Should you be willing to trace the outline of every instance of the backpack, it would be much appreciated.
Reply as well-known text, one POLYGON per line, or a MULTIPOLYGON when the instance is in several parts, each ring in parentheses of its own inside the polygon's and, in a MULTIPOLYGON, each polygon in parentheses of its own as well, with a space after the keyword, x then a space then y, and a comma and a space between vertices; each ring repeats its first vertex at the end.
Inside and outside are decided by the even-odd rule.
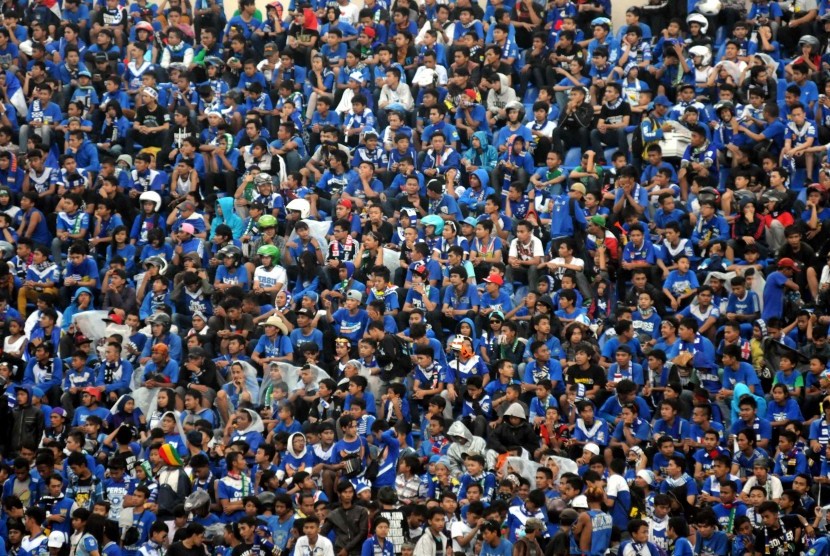
POLYGON ((395 334, 387 333, 384 339, 384 348, 391 347, 393 351, 383 354, 383 360, 389 362, 381 368, 381 380, 388 381, 392 378, 402 378, 407 375, 412 368, 411 356, 412 354, 412 349, 409 343, 395 334), (387 338, 391 338, 394 342, 385 342, 387 338))

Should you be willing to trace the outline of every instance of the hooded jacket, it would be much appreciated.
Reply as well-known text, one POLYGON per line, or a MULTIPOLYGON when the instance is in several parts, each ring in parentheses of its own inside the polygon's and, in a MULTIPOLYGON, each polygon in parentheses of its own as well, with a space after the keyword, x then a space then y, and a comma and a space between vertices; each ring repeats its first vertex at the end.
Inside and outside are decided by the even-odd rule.
MULTIPOLYGON (((481 146, 481 152, 477 152, 475 148, 471 147, 464 152, 462 158, 468 160, 475 165, 488 172, 492 171, 495 167, 498 159, 498 149, 489 143, 487 134, 483 131, 478 131, 473 134, 473 138, 479 139, 481 146), (477 163, 480 158, 481 164, 477 163)), ((485 182, 481 182, 486 188, 485 182)), ((489 176, 487 182, 489 184, 489 176)))
POLYGON ((454 441, 450 444, 446 454, 449 459, 449 463, 451 474, 456 477, 460 477, 465 471, 463 464, 464 459, 462 454, 479 454, 486 457, 487 446, 485 440, 480 437, 474 436, 465 425, 460 422, 456 421, 450 427, 447 433, 448 437, 462 437, 467 440, 464 444, 454 441))
POLYGON ((503 422, 497 427, 493 431, 489 438, 490 448, 501 454, 507 452, 511 447, 520 446, 526 450, 532 455, 539 446, 539 437, 534 430, 532 426, 527 420, 527 416, 525 410, 517 403, 513 403, 505 412, 503 418, 503 422), (510 416, 520 417, 522 420, 518 425, 514 426, 507 421, 510 416))
POLYGON ((487 110, 492 113, 504 108, 508 103, 519 100, 514 89, 510 87, 509 78, 503 74, 497 74, 500 82, 500 91, 496 92, 493 88, 489 91, 487 99, 487 110))
MULTIPOLYGON (((471 186, 466 188, 462 194, 458 199, 458 204, 462 206, 466 206, 472 213, 481 213, 488 195, 495 193, 494 189, 489 184, 489 175, 488 173, 491 168, 479 168, 472 173, 479 179, 481 186, 477 191, 471 186)), ((464 157, 466 157, 470 151, 466 152, 464 157)), ((488 148, 495 150, 494 146, 488 148)))
POLYGON ((66 332, 72 323, 74 315, 81 313, 81 312, 95 310, 94 303, 95 296, 88 287, 79 287, 76 291, 69 306, 64 313, 62 328, 66 332), (91 299, 89 305, 86 310, 81 310, 78 305, 78 296, 83 293, 85 293, 89 295, 91 299))
POLYGON ((13 411, 13 424, 10 443, 10 453, 15 454, 18 452, 24 439, 38 439, 42 438, 43 432, 43 416, 40 409, 35 408, 31 405, 32 397, 32 386, 28 385, 17 387, 17 391, 23 391, 27 393, 27 398, 25 402, 21 404, 17 404, 13 411))
POLYGON ((217 201, 217 207, 221 208, 222 212, 221 217, 218 213, 214 217, 211 223, 210 240, 214 236, 216 229, 220 224, 225 224, 231 228, 233 235, 233 239, 239 239, 245 233, 245 222, 235 213, 234 206, 234 199, 231 197, 225 197, 217 201))

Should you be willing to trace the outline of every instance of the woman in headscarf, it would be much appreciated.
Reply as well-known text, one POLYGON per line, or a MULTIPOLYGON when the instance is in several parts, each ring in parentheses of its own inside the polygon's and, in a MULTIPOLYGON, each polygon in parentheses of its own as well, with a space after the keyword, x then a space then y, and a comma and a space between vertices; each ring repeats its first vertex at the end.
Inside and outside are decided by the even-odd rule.
POLYGON ((136 430, 142 431, 146 428, 147 420, 140 408, 136 408, 134 398, 129 395, 122 395, 116 402, 110 414, 107 418, 109 429, 112 431, 125 424, 136 428, 136 430))
MULTIPOLYGON (((151 412, 146 420, 148 430, 159 427, 160 421, 164 413, 175 410, 176 405, 176 396, 175 391, 171 388, 162 388, 158 393, 156 397, 156 407, 155 411, 151 412)), ((142 439, 146 439, 146 434, 142 434, 142 439)))

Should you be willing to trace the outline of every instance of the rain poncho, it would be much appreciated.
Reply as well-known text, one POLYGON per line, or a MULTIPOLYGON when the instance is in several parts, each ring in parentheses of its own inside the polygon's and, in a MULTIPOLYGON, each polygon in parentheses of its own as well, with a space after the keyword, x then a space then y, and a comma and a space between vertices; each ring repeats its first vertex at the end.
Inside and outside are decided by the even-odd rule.
POLYGON ((280 464, 277 476, 281 479, 287 475, 292 475, 296 472, 301 471, 310 471, 314 464, 314 454, 309 448, 306 441, 302 450, 298 452, 293 448, 294 438, 301 437, 305 440, 305 436, 301 433, 293 433, 288 437, 285 454, 280 464))
POLYGON ((251 452, 255 452, 264 440, 263 433, 264 429, 264 425, 262 420, 258 413, 247 408, 241 410, 247 412, 251 419, 250 425, 244 429, 234 431, 231 436, 231 441, 234 442, 241 440, 247 443, 251 452))

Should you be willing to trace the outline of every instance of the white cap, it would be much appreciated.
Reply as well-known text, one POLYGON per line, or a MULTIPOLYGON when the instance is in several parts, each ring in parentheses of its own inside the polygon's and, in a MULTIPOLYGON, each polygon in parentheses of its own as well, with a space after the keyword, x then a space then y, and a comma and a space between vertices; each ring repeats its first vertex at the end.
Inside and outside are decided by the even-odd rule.
POLYGON ((584 451, 587 451, 591 453, 596 456, 600 455, 600 448, 596 443, 590 442, 586 444, 585 444, 583 448, 584 451))
POLYGON ((587 509, 589 508, 586 496, 584 495, 579 495, 573 499, 571 503, 571 507, 575 509, 587 509))
POLYGON ((52 531, 49 536, 47 544, 48 548, 62 548, 67 542, 66 536, 63 532, 57 531, 52 531))

